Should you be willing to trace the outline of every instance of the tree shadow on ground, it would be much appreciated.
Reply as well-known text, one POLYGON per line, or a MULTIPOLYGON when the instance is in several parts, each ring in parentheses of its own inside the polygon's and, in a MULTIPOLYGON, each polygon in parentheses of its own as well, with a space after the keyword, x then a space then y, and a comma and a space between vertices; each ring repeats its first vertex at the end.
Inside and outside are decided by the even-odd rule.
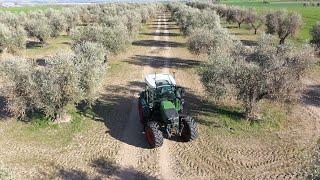
POLYGON ((149 27, 154 30, 160 29, 158 30, 180 30, 180 28, 178 27, 162 27, 152 26, 154 27, 149 27))
POLYGON ((239 29, 238 25, 236 25, 226 24, 225 28, 230 29, 239 29))
POLYGON ((6 98, 2 96, 0 96, 0 120, 7 118, 11 116, 9 110, 8 111, 8 106, 6 98))
POLYGON ((303 93, 302 97, 302 101, 306 104, 318 107, 320 107, 320 85, 309 85, 311 86, 307 86, 307 88, 303 93))
MULTIPOLYGON (((186 113, 189 114, 194 117, 199 115, 201 116, 205 116, 212 117, 212 115, 217 115, 221 116, 221 115, 237 121, 244 119, 244 114, 236 110, 235 110, 231 107, 218 105, 202 97, 196 95, 189 89, 187 89, 185 95, 185 103, 184 105, 186 113)), ((221 126, 218 121, 214 121, 213 119, 210 121, 205 120, 201 119, 197 119, 198 123, 206 126, 210 126, 219 127, 221 126)))
POLYGON ((248 46, 257 46, 258 44, 258 42, 253 40, 239 40, 241 41, 243 45, 248 46))
POLYGON ((43 47, 43 44, 41 42, 37 41, 32 41, 28 40, 26 43, 26 47, 27 49, 31 49, 36 48, 43 47))
POLYGON ((167 19, 163 21, 159 20, 154 20, 150 22, 155 23, 161 22, 159 23, 164 22, 173 22, 171 19, 167 19))
POLYGON ((137 55, 132 57, 132 60, 127 60, 128 63, 140 66, 149 66, 155 68, 159 68, 164 67, 164 64, 166 64, 169 66, 166 68, 190 68, 199 66, 201 63, 202 62, 190 59, 185 59, 174 57, 173 57, 153 56, 137 55))
POLYGON ((152 33, 140 33, 141 35, 156 36, 173 36, 171 37, 176 36, 181 36, 181 34, 179 33, 170 33, 172 32, 166 33, 162 32, 158 33, 154 32, 152 33))
POLYGON ((152 40, 140 40, 132 42, 132 45, 136 46, 140 46, 155 47, 184 47, 185 45, 186 44, 172 41, 168 41, 152 40))
POLYGON ((164 26, 171 26, 176 25, 172 23, 168 23, 160 22, 159 24, 157 23, 150 23, 147 25, 152 26, 159 26, 157 25, 164 26))
POLYGON ((109 160, 108 159, 103 157, 100 157, 96 159, 93 159, 91 163, 88 165, 94 170, 94 174, 90 174, 85 171, 81 170, 74 169, 70 169, 56 168, 58 169, 56 174, 55 177, 65 180, 79 180, 77 179, 85 180, 94 179, 96 180, 112 178, 113 179, 125 179, 129 177, 133 179, 142 180, 153 180, 158 179, 155 177, 147 174, 143 172, 137 170, 133 168, 129 168, 121 167, 114 162, 109 160))

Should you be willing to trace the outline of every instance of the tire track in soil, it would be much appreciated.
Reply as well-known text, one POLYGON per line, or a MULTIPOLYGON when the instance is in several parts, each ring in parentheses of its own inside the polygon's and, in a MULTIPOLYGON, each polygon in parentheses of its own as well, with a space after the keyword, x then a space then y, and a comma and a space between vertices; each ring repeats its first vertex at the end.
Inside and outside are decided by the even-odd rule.
MULTIPOLYGON (((157 149, 147 150, 130 145, 127 143, 122 143, 120 150, 117 157, 117 162, 125 171, 121 169, 115 176, 121 179, 139 179, 139 174, 136 174, 136 176, 132 176, 134 172, 134 169, 138 169, 143 172, 147 174, 155 175, 161 179, 172 179, 176 176, 171 172, 171 168, 170 164, 171 160, 170 155, 170 144, 169 140, 165 139, 164 140, 163 146, 157 149), (149 161, 153 159, 156 161, 157 165, 153 165, 149 161)), ((143 129, 141 124, 137 122, 138 117, 137 106, 137 100, 133 100, 131 104, 132 104, 132 108, 130 114, 128 122, 125 126, 124 131, 122 138, 123 142, 140 141, 141 144, 146 143, 146 139, 143 134, 139 133, 143 129)), ((146 75, 152 73, 158 69, 152 67, 159 67, 163 73, 169 73, 168 61, 162 62, 158 62, 156 57, 154 58, 150 58, 149 65, 143 67, 143 70, 141 74, 143 80, 146 75)), ((163 26, 162 22, 166 21, 165 14, 157 17, 157 28, 155 32, 156 35, 153 38, 154 42, 161 40, 162 36, 156 36, 161 33, 161 28, 164 27, 164 33, 170 33, 166 29, 168 25, 166 24, 163 26)), ((163 49, 163 47, 151 46, 150 51, 150 56, 157 54, 158 55, 161 51, 165 51, 165 57, 170 57, 170 49, 168 42, 163 49)), ((164 36, 164 41, 169 41, 169 36, 164 36)))
MULTIPOLYGON (((135 176, 131 176, 135 173, 132 169, 139 169, 138 165, 139 166, 145 162, 145 160, 151 157, 147 154, 148 152, 143 153, 138 147, 135 147, 126 143, 122 143, 121 147, 117 156, 117 162, 121 167, 120 171, 115 175, 121 179, 131 180, 138 179, 138 174, 135 176)), ((140 133, 143 128, 141 124, 137 121, 139 117, 137 110, 137 96, 132 102, 130 115, 129 116, 129 120, 126 124, 123 132, 122 139, 124 142, 128 142, 139 141, 140 144, 145 144, 146 142, 145 136, 141 133, 140 133)), ((144 76, 152 72, 152 68, 149 66, 144 66, 141 76, 144 80, 144 76)), ((156 33, 160 33, 160 23, 158 23, 156 33)), ((156 51, 157 47, 151 47, 151 52, 156 51)), ((159 40, 155 35, 154 40, 159 40)), ((147 174, 151 174, 148 171, 147 174)), ((146 171, 141 169, 139 170, 146 171)))
MULTIPOLYGON (((161 173, 163 179, 173 179, 176 177, 174 173, 172 171, 172 164, 171 166, 172 158, 169 156, 171 155, 170 151, 171 143, 168 139, 164 138, 163 146, 159 148, 159 157, 160 175, 161 173)), ((168 23, 167 25, 168 19, 164 14, 161 19, 161 21, 165 24, 163 34, 167 34, 168 35, 164 36, 164 41, 167 41, 168 43, 165 44, 164 51, 164 56, 166 59, 166 61, 164 63, 164 67, 161 68, 163 73, 169 73, 169 59, 171 56, 171 47, 169 46, 169 40, 170 40, 169 36, 168 23)))
POLYGON ((118 159, 118 163, 121 167, 126 169, 127 170, 121 169, 120 168, 121 172, 117 176, 121 179, 136 179, 136 177, 131 175, 135 174, 134 168, 135 170, 137 167, 138 158, 139 150, 138 148, 132 145, 128 144, 130 142, 138 141, 140 143, 138 144, 143 144, 144 138, 144 136, 140 133, 142 128, 140 124, 137 122, 138 116, 137 109, 136 111, 137 104, 137 100, 133 100, 132 103, 132 108, 129 116, 129 120, 128 120, 124 129, 122 139, 124 142, 128 142, 128 143, 123 143, 123 144, 119 152, 118 159))

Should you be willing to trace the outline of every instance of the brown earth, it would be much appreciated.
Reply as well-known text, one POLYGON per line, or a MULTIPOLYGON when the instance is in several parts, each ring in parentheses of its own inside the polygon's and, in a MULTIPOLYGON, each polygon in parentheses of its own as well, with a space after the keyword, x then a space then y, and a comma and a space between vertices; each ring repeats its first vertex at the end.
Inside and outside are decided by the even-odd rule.
POLYGON ((237 113, 217 106, 208 100, 196 74, 197 66, 201 64, 203 58, 190 55, 185 47, 185 38, 181 36, 175 23, 170 21, 170 14, 160 14, 156 20, 150 22, 146 25, 133 45, 126 53, 113 57, 110 61, 110 68, 101 91, 101 96, 93 109, 97 117, 89 117, 85 124, 87 128, 74 134, 65 144, 59 144, 60 140, 41 131, 45 135, 54 139, 43 139, 32 133, 25 134, 25 123, 12 120, 0 120, 0 177, 10 177, 14 179, 307 179, 311 173, 309 168, 315 144, 320 135, 320 105, 318 101, 319 88, 313 80, 309 85, 304 97, 304 103, 296 105, 289 110, 281 109, 282 107, 275 104, 271 104, 286 112, 287 120, 281 123, 279 128, 274 128, 251 131, 250 123, 240 126, 230 126, 228 119, 237 119, 237 113), (186 106, 188 113, 195 117, 198 123, 199 137, 196 141, 188 143, 179 142, 173 139, 165 139, 162 147, 155 149, 149 149, 142 127, 138 120, 137 105, 138 94, 143 88, 143 78, 145 74, 167 72, 175 74, 177 83, 187 88, 186 106))

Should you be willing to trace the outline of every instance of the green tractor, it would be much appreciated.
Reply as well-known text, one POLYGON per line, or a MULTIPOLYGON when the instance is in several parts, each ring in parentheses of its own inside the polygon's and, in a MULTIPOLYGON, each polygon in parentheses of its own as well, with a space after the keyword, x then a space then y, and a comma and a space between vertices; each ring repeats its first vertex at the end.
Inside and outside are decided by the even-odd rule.
POLYGON ((192 117, 183 115, 183 106, 184 102, 183 98, 184 90, 182 87, 176 86, 176 83, 173 77, 169 74, 150 74, 145 77, 145 90, 139 94, 139 98, 138 105, 140 120, 143 125, 144 125, 146 137, 148 142, 152 148, 160 147, 163 143, 163 133, 169 138, 175 135, 181 137, 182 140, 186 142, 193 140, 198 136, 197 127, 195 120, 192 117))

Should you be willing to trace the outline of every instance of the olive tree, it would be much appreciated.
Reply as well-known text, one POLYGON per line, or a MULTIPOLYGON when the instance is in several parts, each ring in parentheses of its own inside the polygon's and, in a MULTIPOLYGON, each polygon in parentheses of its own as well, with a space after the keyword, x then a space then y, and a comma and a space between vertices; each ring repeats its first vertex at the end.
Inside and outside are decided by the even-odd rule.
POLYGON ((0 71, 2 78, 6 80, 7 83, 2 85, 3 89, 3 94, 7 99, 8 107, 11 114, 21 118, 25 117, 27 112, 33 111, 37 108, 33 100, 38 99, 38 95, 35 90, 35 86, 31 77, 32 77, 33 67, 31 61, 28 61, 25 59, 17 57, 11 57, 11 58, 1 61, 0 71))
POLYGON ((258 29, 264 24, 265 20, 264 16, 262 15, 260 15, 255 11, 251 9, 249 9, 247 13, 247 16, 245 21, 249 24, 252 29, 254 29, 254 34, 257 34, 258 29))
POLYGON ((5 96, 8 100, 9 109, 12 114, 20 118, 24 118, 28 113, 37 112, 41 112, 55 120, 60 119, 65 113, 65 107, 70 104, 73 104, 81 100, 81 90, 79 86, 79 73, 76 72, 75 64, 71 61, 72 55, 58 55, 47 59, 46 66, 38 66, 30 60, 15 57, 2 61, 1 71, 9 83, 5 87, 5 96))
POLYGON ((221 28, 211 29, 199 29, 201 28, 194 30, 188 39, 187 44, 188 50, 192 53, 197 55, 202 54, 207 54, 210 50, 211 49, 217 46, 217 44, 222 44, 220 43, 226 42, 226 44, 234 39, 231 36, 226 29, 221 28))
POLYGON ((76 55, 73 61, 75 65, 80 78, 80 82, 79 86, 83 93, 84 99, 87 104, 92 104, 97 96, 97 90, 101 82, 106 71, 106 66, 105 59, 106 55, 103 47, 99 44, 88 42, 83 42, 76 45, 73 49, 76 55))
POLYGON ((261 99, 268 99, 276 101, 289 101, 295 99, 298 91, 302 84, 301 80, 305 71, 314 60, 313 49, 308 45, 297 47, 291 44, 287 44, 277 45, 275 38, 270 35, 263 35, 260 39, 257 46, 251 51, 240 52, 242 48, 237 45, 230 45, 226 46, 226 43, 222 43, 210 52, 209 57, 209 61, 202 67, 200 72, 202 81, 208 92, 216 97, 221 97, 227 95, 231 96, 233 95, 242 102, 245 108, 245 113, 248 119, 255 119, 258 113, 257 104, 261 99))
POLYGON ((141 26, 141 22, 142 20, 141 15, 136 12, 132 11, 130 11, 126 13, 126 21, 124 22, 127 29, 128 29, 129 33, 130 36, 133 37, 137 34, 141 26))
POLYGON ((150 15, 147 7, 143 8, 141 8, 140 11, 141 17, 141 21, 142 23, 146 23, 147 21, 150 17, 150 15))
POLYGON ((114 28, 115 27, 120 24, 123 24, 124 26, 124 22, 128 21, 127 20, 125 16, 116 16, 104 15, 100 17, 99 24, 102 25, 103 25, 114 28))
POLYGON ((1 12, 0 14, 1 20, 0 18, 0 22, 7 25, 11 27, 17 28, 21 25, 21 21, 19 19, 19 15, 14 14, 10 12, 1 12))
POLYGON ((48 23, 51 29, 51 33, 50 36, 53 37, 58 37, 63 30, 65 30, 66 24, 66 22, 64 17, 61 12, 58 12, 54 10, 53 10, 46 12, 46 16, 48 19, 48 23))
POLYGON ((10 36, 12 35, 10 30, 6 25, 2 24, 0 24, 0 52, 2 52, 6 49, 7 45, 9 42, 10 36))
POLYGON ((75 65, 71 60, 74 56, 71 54, 63 54, 51 57, 47 59, 47 65, 44 67, 37 67, 32 74, 31 80, 32 79, 36 87, 36 91, 38 99, 36 100, 37 109, 41 110, 46 116, 50 117, 54 120, 58 120, 63 119, 66 114, 65 109, 67 105, 73 105, 79 102, 82 98, 82 94, 81 89, 79 86, 79 82, 80 78, 75 65))
POLYGON ((178 26, 179 25, 181 30, 185 35, 189 35, 193 30, 193 29, 200 28, 210 28, 208 29, 220 28, 220 19, 216 12, 211 10, 203 10, 201 11, 197 9, 188 7, 190 8, 183 8, 175 13, 174 18, 174 20, 178 22, 178 26))
POLYGON ((240 28, 242 23, 244 23, 247 17, 247 13, 246 10, 242 9, 238 7, 229 7, 227 13, 226 18, 227 22, 234 22, 238 24, 238 28, 240 28))
POLYGON ((312 28, 310 31, 310 32, 312 39, 312 43, 316 44, 317 47, 320 48, 320 22, 317 22, 312 28))
POLYGON ((280 39, 280 44, 284 44, 287 37, 290 36, 296 36, 298 32, 302 27, 303 23, 301 16, 301 15, 295 12, 290 12, 290 13, 279 11, 275 11, 277 12, 272 12, 267 14, 266 17, 266 25, 267 29, 266 32, 272 34, 277 34, 280 39))
POLYGON ((247 17, 247 11, 243 9, 237 7, 233 9, 234 13, 234 17, 233 17, 235 22, 238 24, 238 28, 240 28, 242 23, 244 23, 247 17))
POLYGON ((123 25, 122 26, 121 24, 114 27, 100 26, 98 25, 94 26, 90 26, 84 27, 78 30, 73 33, 72 38, 74 42, 74 44, 76 44, 87 41, 90 42, 96 42, 102 44, 105 49, 109 52, 114 53, 118 53, 126 49, 130 43, 129 39, 130 40, 127 28, 123 25))
POLYGON ((27 32, 29 37, 33 37, 37 38, 42 45, 46 44, 52 32, 52 31, 49 25, 47 20, 44 18, 37 19, 35 18, 36 19, 31 19, 26 22, 25 25, 25 29, 27 32))
POLYGON ((78 23, 79 23, 80 19, 78 12, 78 9, 74 8, 68 8, 63 11, 63 15, 65 19, 66 26, 65 26, 67 34, 70 35, 72 29, 74 29, 78 23))
POLYGON ((25 30, 20 26, 17 26, 16 28, 5 25, 0 23, 0 53, 4 51, 5 50, 10 53, 16 53, 21 49, 25 48, 26 38, 27 37, 26 34, 25 30))

